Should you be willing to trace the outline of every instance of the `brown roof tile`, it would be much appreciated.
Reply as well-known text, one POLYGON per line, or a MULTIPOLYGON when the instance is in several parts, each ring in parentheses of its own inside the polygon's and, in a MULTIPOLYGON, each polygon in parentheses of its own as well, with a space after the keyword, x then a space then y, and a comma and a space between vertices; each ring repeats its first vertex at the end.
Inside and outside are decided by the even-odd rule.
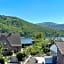
POLYGON ((64 54, 64 42, 57 42, 55 43, 57 47, 63 56, 64 54))
POLYGON ((13 34, 9 36, 8 35, 7 39, 11 46, 21 46, 20 35, 18 34, 13 34))

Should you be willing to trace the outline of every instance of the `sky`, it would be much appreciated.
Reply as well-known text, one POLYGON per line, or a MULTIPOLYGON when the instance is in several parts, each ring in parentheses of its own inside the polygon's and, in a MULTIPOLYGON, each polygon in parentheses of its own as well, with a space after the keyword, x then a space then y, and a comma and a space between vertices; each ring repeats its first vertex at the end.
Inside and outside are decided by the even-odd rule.
POLYGON ((64 0, 0 0, 0 15, 13 16, 15 16, 23 19, 29 22, 34 23, 50 22, 61 23, 61 24, 64 23, 64 0))

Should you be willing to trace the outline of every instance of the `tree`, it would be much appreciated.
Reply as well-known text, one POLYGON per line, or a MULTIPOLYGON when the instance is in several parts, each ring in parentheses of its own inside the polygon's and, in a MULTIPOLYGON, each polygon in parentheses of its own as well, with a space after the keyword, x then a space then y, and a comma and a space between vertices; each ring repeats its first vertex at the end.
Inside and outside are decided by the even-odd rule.
POLYGON ((50 41, 51 45, 55 43, 54 40, 50 39, 50 41))
POLYGON ((18 53, 16 56, 18 60, 18 61, 22 61, 25 57, 25 54, 23 53, 18 53))
POLYGON ((0 59, 0 64, 4 64, 4 59, 0 59))
POLYGON ((36 36, 36 39, 45 39, 45 33, 41 32, 37 32, 35 36, 36 36))

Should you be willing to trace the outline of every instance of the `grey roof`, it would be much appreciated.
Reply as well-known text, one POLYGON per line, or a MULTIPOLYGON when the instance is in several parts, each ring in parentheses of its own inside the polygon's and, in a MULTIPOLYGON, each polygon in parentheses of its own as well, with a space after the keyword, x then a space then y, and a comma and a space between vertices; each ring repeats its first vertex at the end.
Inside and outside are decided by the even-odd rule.
POLYGON ((10 62, 18 62, 18 60, 15 56, 11 56, 13 57, 10 57, 10 62))
POLYGON ((1 40, 7 37, 9 35, 6 33, 0 33, 0 40, 1 40))
POLYGON ((10 34, 4 33, 0 33, 0 41, 6 40, 7 41, 8 41, 11 46, 18 46, 16 47, 21 46, 23 46, 21 44, 20 35, 19 34, 15 34, 9 33, 10 34))
POLYGON ((55 43, 61 54, 64 55, 64 42, 57 42, 55 43))
POLYGON ((21 46, 20 35, 18 34, 13 34, 9 36, 8 35, 7 39, 11 46, 21 46))

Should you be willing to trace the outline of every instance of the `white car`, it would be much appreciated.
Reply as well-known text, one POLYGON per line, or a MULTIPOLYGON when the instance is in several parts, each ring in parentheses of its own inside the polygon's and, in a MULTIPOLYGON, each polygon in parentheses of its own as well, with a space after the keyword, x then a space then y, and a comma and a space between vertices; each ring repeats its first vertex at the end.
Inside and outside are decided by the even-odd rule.
POLYGON ((45 64, 45 59, 42 57, 34 57, 35 59, 35 63, 38 64, 45 64))

